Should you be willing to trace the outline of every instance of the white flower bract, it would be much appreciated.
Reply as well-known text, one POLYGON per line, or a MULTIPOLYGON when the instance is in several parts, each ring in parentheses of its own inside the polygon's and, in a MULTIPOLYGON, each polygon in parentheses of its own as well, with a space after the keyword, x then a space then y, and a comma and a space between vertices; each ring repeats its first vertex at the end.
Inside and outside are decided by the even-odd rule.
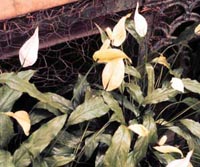
POLYGON ((179 91, 184 93, 184 85, 182 80, 178 78, 173 77, 170 82, 171 82, 171 84, 172 88, 179 91))
POLYGON ((139 15, 138 9, 139 7, 139 3, 137 2, 135 13, 134 18, 135 29, 137 33, 138 33, 140 37, 144 37, 146 35, 148 26, 146 19, 140 14, 139 15))
POLYGON ((26 41, 20 49, 19 52, 19 56, 20 62, 22 66, 22 67, 26 67, 31 66, 36 62, 38 57, 39 41, 39 30, 38 26, 35 30, 34 34, 26 41))

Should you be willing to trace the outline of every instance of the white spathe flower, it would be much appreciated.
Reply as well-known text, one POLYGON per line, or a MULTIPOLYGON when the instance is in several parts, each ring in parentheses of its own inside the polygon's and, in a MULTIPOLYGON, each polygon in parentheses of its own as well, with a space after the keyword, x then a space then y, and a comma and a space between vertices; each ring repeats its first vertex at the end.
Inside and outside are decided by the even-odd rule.
POLYGON ((181 159, 177 159, 170 162, 166 167, 193 167, 190 161, 193 151, 192 149, 191 151, 187 153, 186 157, 181 159))
POLYGON ((36 62, 38 57, 39 41, 39 30, 38 26, 35 30, 34 34, 26 41, 20 49, 19 52, 19 56, 20 62, 22 66, 22 67, 26 67, 31 66, 36 62))
POLYGON ((140 37, 144 37, 146 35, 148 26, 146 19, 140 14, 139 15, 138 9, 139 7, 139 3, 137 2, 135 13, 134 18, 135 29, 137 33, 138 33, 140 37))
POLYGON ((196 35, 200 36, 200 24, 198 24, 195 29, 194 32, 196 35))
POLYGON ((182 80, 178 78, 173 77, 170 82, 171 82, 171 85, 173 89, 180 91, 184 93, 184 85, 182 80))

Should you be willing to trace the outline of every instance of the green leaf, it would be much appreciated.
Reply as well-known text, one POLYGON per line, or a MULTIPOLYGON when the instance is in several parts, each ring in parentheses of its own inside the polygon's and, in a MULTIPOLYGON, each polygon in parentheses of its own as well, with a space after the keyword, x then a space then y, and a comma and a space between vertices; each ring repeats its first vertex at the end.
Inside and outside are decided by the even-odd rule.
POLYGON ((180 121, 189 131, 190 129, 190 132, 199 138, 200 138, 200 130, 199 132, 200 128, 200 123, 197 122, 193 120, 189 119, 181 119, 180 121))
POLYGON ((98 152, 98 153, 95 160, 95 167, 104 167, 103 161, 104 159, 104 154, 102 154, 98 152))
POLYGON ((34 85, 28 82, 28 81, 21 78, 16 75, 17 74, 11 73, 4 73, 0 75, 0 83, 5 84, 7 84, 10 88, 20 92, 28 93, 30 96, 35 98, 44 103, 48 103, 51 106, 60 110, 61 112, 66 113, 68 110, 68 106, 64 105, 66 104, 61 104, 60 101, 57 101, 57 95, 50 93, 42 93, 38 90, 37 89, 34 85))
POLYGON ((103 143, 108 144, 106 145, 110 145, 111 137, 111 135, 99 133, 96 133, 86 139, 85 142, 85 154, 88 159, 91 157, 95 149, 96 149, 100 142, 103 143))
POLYGON ((130 148, 131 141, 131 137, 129 129, 126 126, 122 125, 116 130, 112 139, 111 144, 106 153, 104 159, 104 165, 107 167, 126 167, 125 165, 128 157, 128 153, 130 148))
POLYGON ((101 36, 101 40, 103 44, 108 38, 108 37, 105 32, 106 31, 103 31, 101 27, 95 23, 95 24, 99 31, 101 36))
POLYGON ((33 108, 35 109, 32 109, 31 113, 29 113, 30 115, 31 125, 34 125, 45 119, 55 116, 53 114, 49 112, 44 110, 37 109, 33 108))
POLYGON ((185 131, 181 129, 183 128, 181 128, 177 126, 171 126, 166 128, 172 131, 186 140, 189 147, 189 150, 200 150, 200 145, 196 144, 196 141, 192 139, 194 138, 185 131))
POLYGON ((179 36, 174 42, 177 43, 186 43, 190 41, 190 40, 196 36, 194 32, 194 31, 196 27, 199 23, 200 22, 196 22, 190 26, 187 27, 179 36))
POLYGON ((20 147, 14 152, 14 157, 13 155, 15 166, 18 167, 28 166, 31 162, 31 160, 36 158, 50 143, 57 135, 58 133, 64 125, 65 121, 66 121, 67 115, 63 115, 55 118, 50 121, 42 126, 31 135, 26 141, 22 143, 20 147))
POLYGON ((147 129, 148 131, 149 129, 148 139, 149 137, 149 143, 156 143, 158 139, 157 132, 157 128, 156 123, 153 117, 153 113, 151 112, 147 113, 146 113, 143 118, 143 124, 147 129))
POLYGON ((38 157, 35 159, 34 160, 32 163, 32 167, 49 167, 45 161, 45 160, 40 157, 38 157))
POLYGON ((4 150, 0 150, 0 166, 3 167, 15 167, 13 163, 13 158, 10 153, 10 152, 4 150))
POLYGON ((152 113, 149 113, 145 115, 144 116, 143 120, 144 118, 143 124, 147 129, 149 132, 147 136, 142 137, 138 137, 137 141, 135 143, 133 151, 129 154, 129 157, 127 162, 127 166, 137 166, 141 160, 145 157, 146 157, 147 149, 150 143, 154 143, 153 144, 157 141, 157 130, 155 122, 153 118, 152 113))
MULTIPOLYGON (((78 145, 81 141, 82 135, 75 135, 70 133, 66 131, 62 131, 58 134, 57 141, 58 144, 66 146, 66 147, 74 149, 77 148, 78 145)), ((53 154, 57 155, 58 153, 53 152, 53 154)), ((76 129, 76 133, 78 133, 77 131, 76 129)))
POLYGON ((178 92, 175 90, 171 88, 163 87, 165 88, 160 88, 156 89, 151 93, 145 97, 144 102, 144 104, 156 104, 160 102, 165 102, 163 101, 171 100, 169 99, 176 96, 178 92))
POLYGON ((85 93, 89 84, 86 79, 86 76, 83 76, 79 74, 77 82, 75 85, 73 92, 73 96, 72 100, 75 107, 83 102, 85 93))
POLYGON ((190 78, 185 78, 187 79, 182 79, 183 83, 185 88, 192 92, 200 94, 200 83, 198 81, 189 79, 190 78))
POLYGON ((147 63, 145 67, 146 69, 148 80, 148 88, 147 95, 151 94, 154 90, 155 80, 154 68, 153 67, 151 64, 147 63))
POLYGON ((13 124, 11 120, 7 115, 0 113, 0 148, 3 148, 7 146, 14 135, 14 133, 13 124))
POLYGON ((103 98, 105 102, 110 108, 113 112, 114 111, 116 121, 118 121, 120 123, 125 124, 125 120, 123 114, 123 112, 117 101, 117 100, 114 99, 112 95, 108 92, 103 91, 102 94, 103 98))
POLYGON ((77 124, 82 122, 86 121, 103 116, 104 115, 109 111, 109 107, 104 103, 103 98, 99 97, 93 97, 93 98, 89 100, 84 102, 84 103, 80 105, 73 111, 69 117, 67 124, 68 126, 71 125, 77 124))
POLYGON ((143 94, 140 87, 137 85, 133 83, 128 83, 125 85, 128 89, 128 91, 133 99, 136 100, 139 104, 143 104, 142 103, 144 99, 143 94))
POLYGON ((45 159, 46 163, 47 161, 48 167, 57 167, 65 165, 75 160, 75 156, 74 155, 68 156, 61 156, 53 155, 55 156, 47 157, 45 159))
MULTIPOLYGON (((23 93, 14 90, 10 88, 6 85, 5 85, 0 88, 1 101, 0 99, 0 112, 6 112, 11 111, 12 108, 17 99, 19 99, 19 98, 22 94, 23 93)), ((29 70, 27 71, 23 71, 16 74, 18 77, 27 81, 33 76, 34 72, 35 71, 29 70)), ((9 76, 15 73, 4 73, 4 74, 9 76)))
POLYGON ((134 37, 132 38, 135 38, 139 45, 142 41, 142 39, 138 34, 135 29, 134 23, 133 19, 126 19, 126 24, 125 22, 126 26, 126 30, 134 37))
POLYGON ((137 69, 135 67, 126 65, 125 68, 125 73, 132 76, 137 78, 140 79, 141 79, 141 75, 137 69))
POLYGON ((191 97, 189 97, 182 100, 182 102, 186 104, 190 107, 195 110, 200 110, 200 103, 199 99, 191 97))
POLYGON ((170 154, 165 154, 167 153, 163 154, 162 154, 156 151, 153 151, 154 154, 160 162, 161 164, 166 165, 172 161, 176 159, 170 154))
POLYGON ((132 103, 127 99, 128 98, 123 95, 121 95, 114 93, 113 94, 114 98, 118 101, 120 105, 124 107, 134 113, 136 117, 138 117, 140 113, 140 112, 133 103, 132 103))

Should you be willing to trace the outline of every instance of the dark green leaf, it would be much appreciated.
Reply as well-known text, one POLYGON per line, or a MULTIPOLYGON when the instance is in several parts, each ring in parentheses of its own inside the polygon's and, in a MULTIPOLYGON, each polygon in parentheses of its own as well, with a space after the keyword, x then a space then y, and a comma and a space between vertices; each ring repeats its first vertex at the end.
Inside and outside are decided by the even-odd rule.
POLYGON ((132 76, 137 78, 140 79, 141 77, 140 73, 139 72, 135 67, 131 66, 128 66, 128 64, 125 68, 125 73, 132 76))
POLYGON ((2 148, 6 147, 14 135, 13 124, 10 118, 6 115, 2 113, 0 113, 0 148, 2 148))
POLYGON ((200 22, 196 22, 190 26, 187 27, 179 36, 174 42, 177 43, 186 43, 190 41, 190 40, 196 36, 194 32, 194 31, 196 27, 199 23, 200 22))
POLYGON ((171 126, 166 128, 172 131, 186 140, 189 147, 189 150, 193 150, 197 151, 195 150, 199 151, 200 149, 200 145, 196 143, 195 139, 189 134, 181 128, 177 126, 171 126))
POLYGON ((137 85, 133 83, 127 83, 126 86, 128 89, 128 91, 133 99, 136 100, 140 105, 142 103, 144 99, 143 94, 140 87, 137 85))
POLYGON ((3 85, 0 89, 1 100, 0 101, 0 112, 6 112, 11 111, 13 106, 16 101, 22 94, 22 93, 9 88, 6 84, 4 87, 3 85))
POLYGON ((110 108, 113 112, 114 110, 114 113, 116 121, 117 121, 122 124, 125 124, 125 122, 122 109, 121 108, 119 105, 119 104, 113 97, 110 93, 104 91, 103 93, 102 91, 102 95, 105 102, 110 108))
MULTIPOLYGON (((12 108, 17 99, 22 95, 22 92, 19 92, 10 88, 6 85, 5 85, 0 88, 1 101, 0 99, 0 112, 6 112, 11 111, 12 108)), ((27 81, 33 76, 34 72, 35 71, 29 70, 28 71, 24 71, 17 73, 17 75, 18 77, 27 81)), ((4 75, 8 75, 9 76, 15 73, 4 73, 4 75)))
POLYGON ((13 163, 13 158, 10 153, 11 152, 3 151, 5 150, 0 150, 0 166, 3 167, 15 167, 13 163))
POLYGON ((55 156, 47 157, 45 159, 46 163, 47 161, 48 167, 59 167, 67 164, 75 160, 75 156, 74 155, 68 156, 59 156, 53 155, 55 156))
POLYGON ((170 154, 164 153, 166 154, 162 154, 156 151, 153 152, 154 154, 157 158, 161 164, 166 165, 170 163, 172 161, 176 159, 170 154))
POLYGON ((143 124, 148 130, 149 131, 148 136, 140 137, 138 137, 138 138, 134 146, 134 147, 133 151, 129 154, 129 157, 127 162, 127 166, 129 165, 133 166, 137 166, 142 159, 146 156, 148 145, 151 143, 155 143, 157 140, 157 130, 155 122, 153 118, 152 113, 147 113, 149 114, 144 115, 144 119, 143 124))
POLYGON ((100 142, 103 143, 107 143, 105 144, 110 145, 111 137, 111 135, 98 133, 96 133, 86 139, 85 142, 85 156, 86 154, 87 158, 90 158, 96 148, 100 142))
POLYGON ((38 157, 35 159, 34 160, 32 163, 32 167, 49 167, 47 163, 46 164, 45 160, 39 157, 38 157))
POLYGON ((180 122, 189 130, 190 130, 191 133, 200 138, 200 123, 197 122, 193 120, 189 119, 181 119, 180 122))
POLYGON ((33 109, 30 114, 31 125, 32 125, 36 124, 43 120, 54 116, 53 114, 47 111, 38 109, 36 110, 37 109, 33 109))
POLYGON ((190 97, 186 98, 181 101, 186 104, 190 107, 195 110, 200 110, 200 103, 199 99, 190 97))
POLYGON ((68 106, 64 105, 66 104, 61 104, 59 100, 58 102, 58 96, 54 94, 50 93, 45 93, 47 94, 42 93, 38 90, 37 89, 34 85, 30 83, 26 80, 22 79, 15 74, 13 73, 4 73, 0 75, 0 83, 7 84, 10 88, 20 92, 28 93, 30 96, 35 98, 44 103, 48 103, 51 106, 58 109, 64 113, 66 113, 68 109, 68 106))
POLYGON ((128 153, 130 148, 131 141, 131 137, 129 129, 126 126, 122 125, 116 130, 112 139, 111 144, 106 153, 104 159, 104 165, 107 167, 125 167, 126 162, 128 157, 128 153))
MULTIPOLYGON (((70 133, 66 131, 61 131, 58 135, 57 139, 57 143, 61 145, 68 146, 66 147, 74 149, 77 148, 77 147, 81 141, 82 135, 83 134, 79 135, 75 135, 70 133)), ((78 133, 77 130, 76 132, 78 133)), ((53 153, 56 154, 58 153, 53 153)))
POLYGON ((131 111, 135 114, 136 117, 138 117, 140 112, 133 103, 130 102, 127 98, 126 96, 125 98, 125 96, 113 93, 113 95, 117 101, 118 101, 120 105, 131 111))
POLYGON ((178 92, 175 90, 171 88, 163 87, 165 88, 160 88, 156 89, 150 94, 146 96, 144 100, 144 104, 156 104, 160 102, 165 102, 163 101, 171 100, 169 99, 176 96, 178 92))
POLYGON ((182 79, 183 83, 185 88, 192 92, 200 94, 200 83, 198 81, 189 79, 190 78, 185 78, 187 79, 182 79))
POLYGON ((93 98, 87 101, 86 101, 82 104, 77 107, 71 114, 67 123, 69 125, 67 126, 76 124, 86 121, 103 116, 104 115, 109 111, 109 107, 104 103, 103 98, 99 97, 93 97, 93 98))
POLYGON ((73 97, 72 99, 75 107, 81 103, 82 103, 83 99, 84 101, 85 90, 86 92, 88 85, 89 87, 89 84, 86 79, 86 76, 83 76, 79 74, 77 82, 75 85, 73 92, 73 97))
POLYGON ((31 162, 31 160, 36 158, 49 144, 56 136, 63 126, 66 120, 67 116, 68 115, 63 115, 55 118, 45 124, 33 133, 32 134, 24 143, 22 143, 20 147, 14 152, 14 157, 13 155, 15 166, 18 167, 28 166, 31 162))
POLYGON ((148 90, 147 95, 151 94, 154 90, 155 80, 154 68, 153 67, 151 64, 146 64, 145 68, 146 68, 147 75, 148 79, 148 90))
POLYGON ((132 38, 135 38, 139 45, 142 41, 142 39, 138 34, 135 29, 134 23, 133 19, 127 19, 126 22, 126 28, 129 33, 134 37, 132 38))

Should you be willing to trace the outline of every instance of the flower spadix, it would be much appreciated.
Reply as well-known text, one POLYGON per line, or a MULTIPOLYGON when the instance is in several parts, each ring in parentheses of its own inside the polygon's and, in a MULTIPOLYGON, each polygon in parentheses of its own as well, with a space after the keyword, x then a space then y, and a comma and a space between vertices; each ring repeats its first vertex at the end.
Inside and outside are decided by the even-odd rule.
POLYGON ((104 49, 104 48, 95 52, 93 56, 93 59, 99 63, 106 63, 106 64, 102 73, 102 79, 103 87, 106 91, 110 91, 115 89, 119 87, 121 84, 123 80, 125 71, 125 67, 123 59, 128 59, 131 63, 131 59, 122 51, 120 49, 110 48, 104 49))
POLYGON ((113 31, 108 27, 107 29, 106 27, 106 32, 108 36, 111 41, 111 44, 114 46, 118 47, 125 41, 126 37, 126 29, 125 25, 126 19, 130 17, 131 15, 130 13, 128 14, 127 15, 122 17, 115 26, 114 25, 113 31))
POLYGON ((144 37, 146 35, 148 26, 146 19, 140 14, 139 13, 138 8, 139 10, 139 3, 137 2, 135 13, 134 18, 135 29, 137 33, 138 33, 140 37, 144 37))
POLYGON ((20 49, 19 52, 19 56, 20 62, 22 66, 22 67, 26 67, 31 66, 36 62, 38 57, 39 41, 39 30, 38 26, 35 30, 34 34, 26 41, 20 49))

